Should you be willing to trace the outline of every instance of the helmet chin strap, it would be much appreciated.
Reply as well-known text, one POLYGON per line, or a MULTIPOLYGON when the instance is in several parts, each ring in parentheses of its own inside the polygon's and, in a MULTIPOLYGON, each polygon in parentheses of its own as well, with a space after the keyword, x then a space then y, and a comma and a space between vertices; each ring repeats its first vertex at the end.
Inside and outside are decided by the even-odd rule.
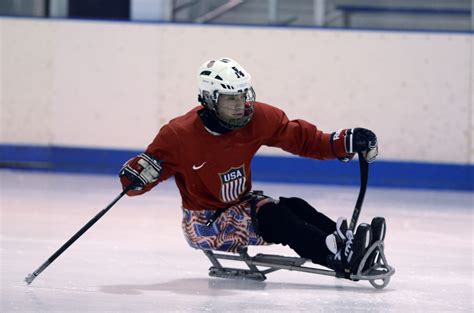
POLYGON ((215 133, 222 134, 228 133, 229 132, 233 130, 228 128, 223 125, 222 124, 219 119, 216 115, 214 111, 206 107, 204 107, 204 108, 198 111, 199 116, 206 128, 215 133))

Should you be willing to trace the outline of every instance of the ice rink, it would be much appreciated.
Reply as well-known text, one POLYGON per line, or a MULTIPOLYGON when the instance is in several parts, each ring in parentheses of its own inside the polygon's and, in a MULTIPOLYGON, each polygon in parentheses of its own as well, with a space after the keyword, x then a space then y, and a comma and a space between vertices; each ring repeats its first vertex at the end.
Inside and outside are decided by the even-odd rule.
MULTIPOLYGON (((397 269, 389 285, 384 290, 376 290, 367 282, 355 282, 307 273, 280 271, 268 274, 265 282, 235 281, 208 277, 208 268, 212 265, 203 253, 188 246, 181 232, 180 198, 173 181, 162 184, 146 195, 134 198, 124 197, 98 222, 28 286, 23 281, 25 276, 35 270, 70 237, 118 195, 121 187, 114 176, 73 175, 1 170, 1 312, 473 312, 473 194, 466 192, 382 189, 369 186, 359 222, 369 222, 374 215, 386 216, 388 229, 385 250, 389 263, 397 269)), ((272 184, 256 182, 253 189, 262 189, 270 196, 300 196, 333 218, 351 215, 358 192, 358 187, 339 187, 272 184)), ((272 253, 294 255, 288 247, 276 246, 249 248, 249 253, 272 253)))

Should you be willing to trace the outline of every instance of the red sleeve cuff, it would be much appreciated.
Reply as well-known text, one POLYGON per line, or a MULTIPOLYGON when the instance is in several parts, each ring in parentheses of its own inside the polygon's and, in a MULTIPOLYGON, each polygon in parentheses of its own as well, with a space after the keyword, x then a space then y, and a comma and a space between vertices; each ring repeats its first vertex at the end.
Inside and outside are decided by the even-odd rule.
POLYGON ((342 129, 331 134, 331 138, 332 148, 335 155, 339 160, 344 161, 348 161, 352 159, 354 155, 354 153, 347 153, 346 150, 347 152, 345 145, 345 138, 347 131, 347 129, 342 129))

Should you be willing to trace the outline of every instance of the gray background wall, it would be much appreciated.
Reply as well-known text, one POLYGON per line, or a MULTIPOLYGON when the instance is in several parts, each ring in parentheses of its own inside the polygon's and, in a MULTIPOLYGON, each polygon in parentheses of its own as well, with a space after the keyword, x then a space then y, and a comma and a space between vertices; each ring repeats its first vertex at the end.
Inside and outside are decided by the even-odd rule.
MULTIPOLYGON (((472 117, 473 93, 473 36, 469 34, 357 31, 339 31, 335 30, 199 26, 189 25, 112 23, 69 21, 23 20, 3 18, 0 22, 1 66, 1 143, 43 144, 143 149, 163 124, 176 115, 182 114, 196 105, 196 71, 200 64, 211 58, 225 56, 238 60, 252 75, 258 99, 284 109, 291 118, 304 118, 328 132, 346 127, 362 126, 374 129, 379 136, 382 159, 471 164, 473 159, 472 117)), ((263 154, 281 154, 281 152, 263 148, 263 154)))

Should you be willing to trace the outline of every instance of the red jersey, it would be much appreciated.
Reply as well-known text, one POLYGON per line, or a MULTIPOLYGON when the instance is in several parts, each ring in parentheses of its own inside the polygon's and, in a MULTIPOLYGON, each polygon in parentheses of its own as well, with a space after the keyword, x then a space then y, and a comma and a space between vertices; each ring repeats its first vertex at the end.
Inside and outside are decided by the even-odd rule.
POLYGON ((193 210, 210 210, 227 207, 240 201, 241 197, 251 190, 251 161, 258 149, 263 145, 277 147, 296 155, 318 159, 332 159, 336 158, 330 139, 330 134, 324 133, 315 126, 303 120, 289 120, 283 111, 267 104, 256 102, 252 119, 245 127, 219 135, 214 135, 207 130, 197 113, 203 106, 197 107, 185 114, 172 120, 161 128, 154 140, 145 151, 159 160, 163 160, 163 170, 157 182, 134 194, 141 194, 148 191, 160 182, 174 176, 182 198, 182 207, 193 210))

